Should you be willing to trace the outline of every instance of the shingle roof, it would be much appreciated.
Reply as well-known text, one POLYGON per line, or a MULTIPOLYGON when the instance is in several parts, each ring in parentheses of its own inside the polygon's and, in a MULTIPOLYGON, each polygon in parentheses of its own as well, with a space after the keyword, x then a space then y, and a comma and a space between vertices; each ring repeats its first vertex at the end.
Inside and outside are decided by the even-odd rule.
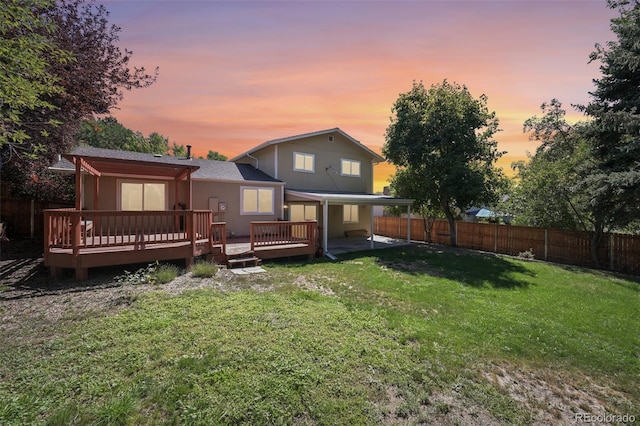
MULTIPOLYGON (((123 151, 83 146, 74 149, 67 157, 78 156, 142 163, 173 166, 182 166, 196 169, 191 176, 193 180, 211 180, 231 182, 263 182, 282 183, 282 181, 273 178, 262 171, 255 169, 251 164, 241 164, 225 161, 198 159, 189 159, 170 156, 161 156, 153 154, 123 151)), ((54 170, 65 172, 75 172, 75 165, 64 157, 50 168, 54 170)))
POLYGON ((328 134, 333 133, 337 133, 341 135, 361 149, 367 152, 376 162, 383 162, 385 159, 360 142, 349 135, 338 127, 309 133, 292 136, 271 140, 265 142, 245 152, 244 152, 233 158, 229 161, 235 161, 268 146, 305 138, 328 134))

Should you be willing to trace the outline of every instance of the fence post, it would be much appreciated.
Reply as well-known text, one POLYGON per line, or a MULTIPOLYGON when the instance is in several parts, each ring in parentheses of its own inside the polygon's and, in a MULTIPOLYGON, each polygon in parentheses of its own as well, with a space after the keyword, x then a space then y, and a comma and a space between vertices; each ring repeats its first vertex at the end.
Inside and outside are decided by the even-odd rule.
POLYGON ((545 227, 544 234, 544 257, 545 261, 547 260, 548 256, 548 231, 545 227))
POLYGON ((497 248, 498 240, 497 242, 498 236, 498 223, 496 223, 494 227, 494 253, 497 253, 497 248))

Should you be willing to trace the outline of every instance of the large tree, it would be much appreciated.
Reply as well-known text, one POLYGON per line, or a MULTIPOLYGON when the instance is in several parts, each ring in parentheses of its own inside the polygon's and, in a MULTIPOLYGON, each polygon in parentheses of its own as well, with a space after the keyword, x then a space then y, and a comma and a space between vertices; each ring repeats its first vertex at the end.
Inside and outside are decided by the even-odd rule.
POLYGON ((591 173, 594 163, 585 135, 588 123, 571 124, 565 120, 566 112, 558 100, 554 99, 550 102, 543 104, 541 108, 544 114, 540 117, 535 116, 525 121, 523 130, 530 133, 530 138, 539 143, 535 155, 529 157, 529 162, 521 161, 514 165, 517 171, 516 180, 517 184, 509 201, 509 210, 516 215, 514 223, 521 225, 566 229, 581 229, 589 231, 594 229, 593 216, 588 200, 589 195, 582 191, 579 184, 583 178, 591 173))
POLYGON ((60 51, 71 53, 71 60, 61 60, 56 52, 45 49, 37 53, 47 74, 54 77, 58 90, 41 93, 37 99, 51 106, 31 108, 26 106, 20 110, 22 139, 20 151, 2 148, 3 176, 11 182, 16 193, 23 192, 28 184, 39 182, 34 177, 40 175, 60 153, 67 151, 77 143, 77 136, 82 122, 96 114, 107 114, 122 98, 125 90, 146 87, 156 81, 157 71, 149 73, 143 68, 131 67, 131 52, 118 46, 120 27, 109 23, 106 7, 90 1, 78 0, 59 0, 51 2, 39 2, 41 7, 34 7, 30 9, 36 18, 47 23, 47 27, 35 26, 23 22, 25 30, 16 37, 34 37, 42 39, 60 51))
POLYGON ((110 116, 105 118, 87 120, 83 124, 78 137, 80 143, 99 148, 112 149, 166 155, 169 150, 169 139, 156 132, 152 132, 147 138, 140 132, 135 132, 119 123, 116 118, 110 116))
POLYGON ((494 112, 490 112, 487 106, 487 98, 484 94, 477 99, 473 97, 466 87, 445 80, 441 84, 433 85, 427 90, 422 83, 414 82, 411 91, 400 94, 392 109, 394 115, 386 132, 386 141, 382 151, 388 161, 400 168, 399 174, 395 179, 395 190, 398 195, 414 199, 426 208, 439 207, 449 221, 451 246, 456 246, 455 225, 455 209, 463 210, 475 204, 488 204, 496 201, 502 176, 501 171, 495 167, 495 163, 502 154, 497 149, 497 144, 493 137, 498 130, 498 120, 494 112))
POLYGON ((59 94, 63 91, 59 78, 50 71, 48 59, 67 64, 71 59, 69 52, 62 51, 51 37, 56 28, 54 23, 47 19, 41 12, 45 8, 50 7, 54 0, 6 0, 0 3, 0 148, 7 150, 19 150, 22 142, 30 137, 26 130, 30 124, 23 121, 24 112, 36 109, 50 111, 55 107, 50 101, 51 96, 59 94))
POLYGON ((640 1, 618 1, 608 0, 608 6, 618 11, 620 15, 611 20, 611 28, 618 40, 608 42, 604 45, 596 44, 595 50, 591 55, 591 60, 601 62, 602 78, 594 80, 595 89, 592 93, 592 102, 580 108, 593 119, 588 138, 596 163, 593 172, 581 182, 583 190, 591 194, 590 203, 594 212, 594 235, 591 246, 592 256, 597 261, 596 253, 605 231, 625 228, 640 216, 640 1))

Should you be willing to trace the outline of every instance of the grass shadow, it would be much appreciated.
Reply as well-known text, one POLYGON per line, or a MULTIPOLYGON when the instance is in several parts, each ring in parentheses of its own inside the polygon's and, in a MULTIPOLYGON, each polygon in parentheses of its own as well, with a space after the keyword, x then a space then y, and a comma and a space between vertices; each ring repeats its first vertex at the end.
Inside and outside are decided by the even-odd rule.
POLYGON ((499 289, 527 288, 530 284, 528 277, 534 277, 535 273, 520 263, 494 254, 473 251, 429 244, 414 244, 407 246, 376 251, 377 264, 383 267, 414 275, 426 275, 444 278, 459 282, 466 286, 478 288, 485 287, 499 289))

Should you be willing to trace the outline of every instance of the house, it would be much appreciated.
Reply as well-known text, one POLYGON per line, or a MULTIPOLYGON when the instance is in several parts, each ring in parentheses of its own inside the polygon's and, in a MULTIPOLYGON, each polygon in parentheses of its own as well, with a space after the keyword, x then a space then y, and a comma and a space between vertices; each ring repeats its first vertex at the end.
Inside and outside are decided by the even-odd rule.
POLYGON ((76 173, 76 209, 45 211, 45 264, 55 274, 59 268, 75 268, 77 279, 86 279, 88 267, 181 258, 191 263, 196 256, 221 254, 226 257, 226 237, 250 236, 252 250, 262 250, 260 258, 316 253, 318 223, 322 232, 321 248, 331 257, 329 238, 373 234, 373 205, 410 205, 412 201, 373 194, 373 166, 384 159, 338 128, 264 142, 227 162, 129 152, 79 146, 51 168, 60 172, 76 173))
POLYGON ((322 230, 322 248, 330 255, 330 239, 352 235, 372 235, 373 225, 374 206, 399 205, 409 207, 414 200, 393 198, 387 195, 374 195, 373 190, 373 165, 385 161, 382 157, 340 129, 333 128, 311 133, 267 141, 231 159, 233 162, 251 164, 275 179, 285 182, 284 201, 283 205, 286 211, 283 216, 287 220, 317 220, 322 230))

